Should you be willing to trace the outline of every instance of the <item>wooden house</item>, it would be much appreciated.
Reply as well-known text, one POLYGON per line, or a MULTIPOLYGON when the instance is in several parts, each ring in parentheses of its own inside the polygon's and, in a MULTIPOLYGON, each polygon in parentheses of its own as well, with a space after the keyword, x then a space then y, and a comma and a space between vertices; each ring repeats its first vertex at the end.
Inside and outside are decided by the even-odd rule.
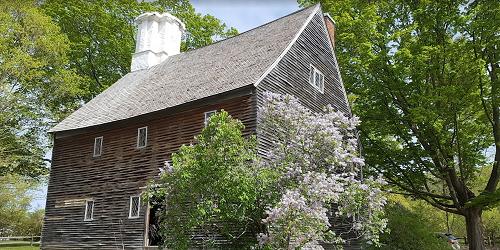
POLYGON ((137 20, 139 28, 136 49, 132 62, 132 71, 51 129, 54 140, 53 153, 42 238, 42 249, 141 249, 151 244, 148 235, 149 208, 138 198, 150 180, 159 174, 159 169, 182 144, 189 144, 195 135, 199 134, 211 112, 223 109, 246 125, 246 134, 257 134, 259 153, 264 155, 271 143, 259 130, 257 109, 263 103, 263 92, 287 93, 298 97, 305 106, 319 112, 327 103, 339 110, 351 114, 334 52, 334 23, 328 16, 323 14, 319 5, 314 5, 235 36, 198 49, 180 53, 180 42, 184 26, 180 20, 168 14, 148 13, 141 15, 137 20))

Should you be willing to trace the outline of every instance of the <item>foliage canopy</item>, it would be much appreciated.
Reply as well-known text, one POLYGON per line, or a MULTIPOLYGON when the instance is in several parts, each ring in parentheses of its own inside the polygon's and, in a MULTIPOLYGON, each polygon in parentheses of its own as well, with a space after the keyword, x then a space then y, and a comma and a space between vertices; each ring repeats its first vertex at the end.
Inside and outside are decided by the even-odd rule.
POLYGON ((205 235, 201 244, 209 245, 213 243, 211 238, 218 234, 223 236, 234 246, 242 247, 246 244, 254 244, 256 240, 253 236, 250 240, 245 236, 253 235, 260 222, 260 215, 257 207, 257 201, 260 187, 258 174, 255 167, 256 160, 255 141, 253 137, 247 138, 243 137, 243 124, 239 121, 232 118, 224 110, 210 117, 209 123, 195 139, 195 144, 182 146, 177 153, 172 154, 172 164, 167 162, 161 174, 156 187, 154 185, 150 195, 152 199, 164 202, 161 211, 161 226, 160 233, 163 237, 165 246, 172 248, 188 248, 192 242, 189 236, 195 232, 205 235))
MULTIPOLYGON (((363 122, 359 128, 368 166, 380 173, 401 192, 419 198, 440 209, 466 217, 471 249, 483 249, 479 221, 483 208, 492 204, 499 195, 498 191, 500 152, 500 92, 498 51, 500 40, 497 23, 500 6, 499 1, 363 1, 359 0, 337 1, 323 0, 322 7, 336 20, 336 50, 348 92, 352 93, 353 111, 363 122), (471 189, 478 169, 485 164, 494 166, 488 176, 489 180, 478 193, 471 189), (483 151, 491 147, 494 151, 494 160, 489 162, 483 151)), ((317 1, 299 0, 300 4, 307 5, 317 1)))
POLYGON ((186 23, 188 32, 182 45, 183 50, 193 49, 210 44, 213 40, 235 35, 237 30, 228 27, 213 16, 198 14, 188 0, 160 0, 151 2, 131 0, 66 1, 56 0, 37 1, 33 0, 0 1, 0 91, 0 175, 15 173, 32 176, 39 176, 46 173, 49 160, 44 158, 51 144, 46 131, 57 122, 104 90, 129 71, 132 54, 134 50, 135 29, 133 19, 145 11, 168 11, 177 16, 186 23))
POLYGON ((363 161, 357 154, 357 141, 354 133, 357 120, 348 118, 341 113, 329 109, 323 114, 314 113, 300 104, 297 98, 268 93, 263 107, 259 112, 262 122, 259 131, 273 134, 273 149, 264 156, 257 156, 255 139, 243 137, 243 124, 223 111, 211 117, 207 127, 195 139, 195 144, 181 147, 179 151, 172 155, 172 164, 168 163, 161 171, 160 179, 153 184, 149 194, 150 201, 159 201, 163 206, 161 210, 161 233, 166 246, 184 249, 194 245, 211 246, 216 243, 215 238, 221 236, 234 247, 255 246, 257 238, 260 248, 292 249, 306 247, 321 248, 320 243, 342 244, 350 232, 356 231, 357 235, 376 245, 379 233, 384 231, 386 221, 383 217, 384 198, 380 189, 383 181, 371 179, 360 181, 357 174, 363 161), (338 224, 330 224, 330 219, 336 216, 347 219, 349 231, 335 235, 338 224), (332 203, 336 203, 336 212, 334 215, 332 203))

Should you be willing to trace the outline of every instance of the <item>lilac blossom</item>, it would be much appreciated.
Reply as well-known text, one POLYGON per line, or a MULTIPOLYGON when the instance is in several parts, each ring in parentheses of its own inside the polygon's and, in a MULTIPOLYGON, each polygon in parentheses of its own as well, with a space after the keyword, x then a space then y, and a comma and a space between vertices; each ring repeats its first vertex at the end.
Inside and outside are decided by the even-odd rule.
POLYGON ((267 217, 262 221, 267 227, 267 233, 258 236, 260 246, 269 246, 273 248, 301 249, 322 249, 320 242, 342 243, 341 236, 333 234, 334 225, 330 225, 329 218, 332 204, 336 204, 338 208, 337 216, 349 217, 353 221, 352 230, 356 230, 367 242, 378 243, 378 235, 386 229, 386 221, 383 217, 383 207, 386 201, 380 189, 385 183, 381 178, 362 181, 358 178, 360 169, 364 164, 363 158, 359 156, 356 128, 360 121, 357 117, 349 117, 329 106, 322 112, 314 112, 302 105, 298 99, 292 96, 265 92, 264 106, 258 111, 261 122, 259 129, 273 139, 273 146, 267 155, 267 160, 263 162, 263 167, 275 172, 278 179, 277 192, 280 199, 267 210, 267 217))

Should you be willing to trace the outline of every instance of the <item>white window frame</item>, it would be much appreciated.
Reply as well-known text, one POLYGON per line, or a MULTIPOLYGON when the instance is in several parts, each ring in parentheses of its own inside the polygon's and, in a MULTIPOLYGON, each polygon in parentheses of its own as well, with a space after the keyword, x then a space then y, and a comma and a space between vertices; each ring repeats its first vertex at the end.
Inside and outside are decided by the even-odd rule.
POLYGON ((134 196, 130 196, 129 203, 129 217, 127 218, 132 219, 139 218, 140 216, 140 212, 141 202, 140 195, 132 195, 134 196), (138 199, 137 216, 132 216, 132 211, 133 199, 136 198, 138 199))
POLYGON ((138 149, 144 148, 147 147, 148 143, 148 127, 146 126, 144 127, 138 128, 137 133, 137 143, 136 145, 138 149), (145 129, 145 141, 144 139, 145 145, 142 146, 138 143, 140 143, 140 133, 142 129, 145 129))
POLYGON ((93 217, 95 205, 95 201, 92 199, 87 199, 89 200, 85 200, 85 208, 84 217, 84 221, 93 221, 94 219, 93 217), (87 218, 87 214, 89 203, 90 202, 92 202, 92 207, 91 211, 90 218, 87 218))
POLYGON ((102 155, 103 147, 102 149, 103 141, 103 136, 99 136, 101 137, 95 137, 94 142, 93 153, 93 157, 98 157, 102 155), (100 143, 99 147, 100 149, 99 154, 96 154, 96 148, 98 139, 100 139, 100 143))
POLYGON ((208 125, 209 119, 212 115, 209 114, 211 114, 215 115, 217 112, 217 110, 213 110, 205 112, 204 113, 204 126, 206 127, 208 125))
POLYGON ((323 73, 311 64, 310 65, 309 80, 308 80, 310 84, 311 85, 316 89, 323 94, 324 94, 324 80, 325 78, 323 73), (317 86, 316 83, 317 77, 320 77, 320 86, 317 86))

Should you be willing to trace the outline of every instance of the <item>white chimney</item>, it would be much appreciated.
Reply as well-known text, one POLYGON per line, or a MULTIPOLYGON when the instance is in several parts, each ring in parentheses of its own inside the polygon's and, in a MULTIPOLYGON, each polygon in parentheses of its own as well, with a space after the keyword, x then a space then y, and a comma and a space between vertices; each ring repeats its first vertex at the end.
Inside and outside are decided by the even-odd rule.
POLYGON ((168 13, 161 13, 153 12, 151 13, 144 13, 137 17, 135 21, 138 27, 135 53, 133 54, 131 66, 131 71, 146 69, 158 64, 165 60, 170 56, 180 53, 180 48, 182 35, 185 31, 185 25, 176 17, 168 13))

